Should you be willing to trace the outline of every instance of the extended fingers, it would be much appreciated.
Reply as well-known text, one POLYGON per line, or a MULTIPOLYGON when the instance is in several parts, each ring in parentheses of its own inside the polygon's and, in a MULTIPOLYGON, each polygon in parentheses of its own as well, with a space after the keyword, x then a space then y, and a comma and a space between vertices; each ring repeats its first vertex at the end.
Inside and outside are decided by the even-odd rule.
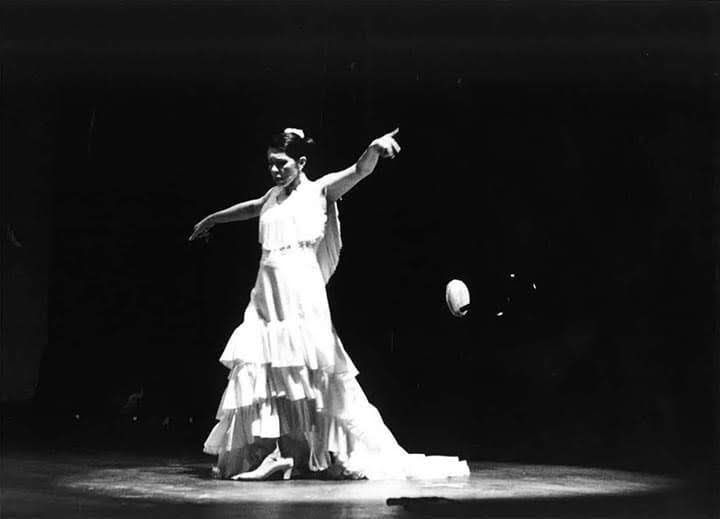
POLYGON ((204 229, 198 225, 196 225, 193 232, 187 240, 192 241, 199 237, 203 237, 207 240, 209 237, 209 231, 208 229, 204 229))

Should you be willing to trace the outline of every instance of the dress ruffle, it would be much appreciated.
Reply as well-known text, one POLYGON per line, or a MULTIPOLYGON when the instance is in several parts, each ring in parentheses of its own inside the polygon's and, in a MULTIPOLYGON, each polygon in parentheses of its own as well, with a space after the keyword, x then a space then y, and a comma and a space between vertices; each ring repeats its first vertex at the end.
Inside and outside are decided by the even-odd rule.
POLYGON ((314 472, 329 469, 333 463, 340 464, 344 470, 372 479, 451 477, 470 474, 467 464, 454 457, 408 454, 397 442, 385 424, 376 408, 370 404, 354 376, 332 374, 322 370, 311 370, 303 366, 277 368, 269 365, 243 364, 238 363, 231 370, 227 387, 222 397, 217 413, 218 422, 205 442, 204 452, 222 457, 232 452, 241 452, 262 439, 286 436, 304 439, 309 447, 308 468, 314 472))
POLYGON ((334 273, 338 265, 342 246, 341 231, 339 217, 339 210, 336 202, 327 203, 327 218, 324 235, 317 248, 317 256, 319 265, 323 275, 324 281, 327 283, 334 273))
MULTIPOLYGON (((309 369, 305 366, 284 367, 280 368, 269 365, 247 364, 236 363, 230 372, 227 385, 216 414, 218 421, 204 445, 204 451, 211 454, 220 454, 224 451, 240 450, 260 438, 277 438, 281 436, 304 437, 310 446, 310 469, 318 471, 328 468, 330 461, 328 453, 333 452, 339 459, 348 460, 358 441, 368 434, 361 430, 369 416, 381 423, 376 409, 370 405, 353 375, 331 373, 327 371, 309 369)), ((398 446, 391 436, 385 435, 385 446, 398 446)))
POLYGON ((271 365, 276 368, 303 366, 311 370, 323 370, 327 372, 346 374, 355 376, 358 372, 331 323, 322 319, 308 318, 291 318, 280 321, 265 321, 260 318, 254 305, 250 304, 246 310, 243 323, 234 330, 219 360, 229 369, 233 369, 237 364, 271 365))

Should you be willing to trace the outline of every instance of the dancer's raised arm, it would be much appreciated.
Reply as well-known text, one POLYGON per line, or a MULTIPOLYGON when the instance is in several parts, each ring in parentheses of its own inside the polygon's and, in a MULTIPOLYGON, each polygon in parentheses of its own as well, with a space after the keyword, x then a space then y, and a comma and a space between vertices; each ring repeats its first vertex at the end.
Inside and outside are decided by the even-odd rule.
POLYGON ((326 195, 329 201, 335 201, 345 194, 361 180, 370 174, 374 169, 377 163, 379 157, 388 158, 394 158, 401 149, 394 137, 398 134, 399 128, 372 141, 368 147, 353 165, 341 171, 327 174, 318 180, 326 191, 326 195))
POLYGON ((193 232, 188 239, 191 241, 199 237, 207 236, 211 228, 217 224, 250 219, 259 216, 263 205, 269 192, 259 198, 242 202, 208 215, 195 225, 193 232))

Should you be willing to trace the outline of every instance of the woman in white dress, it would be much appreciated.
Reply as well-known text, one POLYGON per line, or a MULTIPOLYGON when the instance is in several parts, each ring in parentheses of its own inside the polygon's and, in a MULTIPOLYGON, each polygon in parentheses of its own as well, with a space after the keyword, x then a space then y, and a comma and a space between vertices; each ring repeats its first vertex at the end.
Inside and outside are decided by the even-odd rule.
POLYGON ((262 250, 258 274, 242 323, 233 332, 219 360, 231 371, 216 416, 218 421, 204 444, 204 452, 218 456, 217 476, 241 480, 267 479, 275 474, 285 477, 386 478, 463 476, 469 473, 467 464, 454 457, 411 455, 400 447, 356 381, 357 371, 333 327, 325 286, 337 266, 341 245, 337 200, 375 169, 379 158, 394 158, 401 150, 395 138, 398 129, 373 140, 354 165, 312 181, 303 173, 308 162, 307 148, 311 143, 302 130, 289 128, 273 137, 267 151, 268 169, 275 185, 262 196, 211 214, 196 224, 190 240, 202 237, 216 224, 259 217, 259 239, 262 250))

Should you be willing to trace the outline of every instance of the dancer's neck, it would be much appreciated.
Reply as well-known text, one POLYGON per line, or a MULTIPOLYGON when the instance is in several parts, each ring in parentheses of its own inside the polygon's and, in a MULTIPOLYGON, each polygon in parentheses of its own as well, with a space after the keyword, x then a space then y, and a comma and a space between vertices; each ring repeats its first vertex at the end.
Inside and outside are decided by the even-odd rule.
POLYGON ((289 184, 283 187, 283 193, 285 197, 288 197, 300 184, 303 181, 304 173, 301 171, 289 184))

